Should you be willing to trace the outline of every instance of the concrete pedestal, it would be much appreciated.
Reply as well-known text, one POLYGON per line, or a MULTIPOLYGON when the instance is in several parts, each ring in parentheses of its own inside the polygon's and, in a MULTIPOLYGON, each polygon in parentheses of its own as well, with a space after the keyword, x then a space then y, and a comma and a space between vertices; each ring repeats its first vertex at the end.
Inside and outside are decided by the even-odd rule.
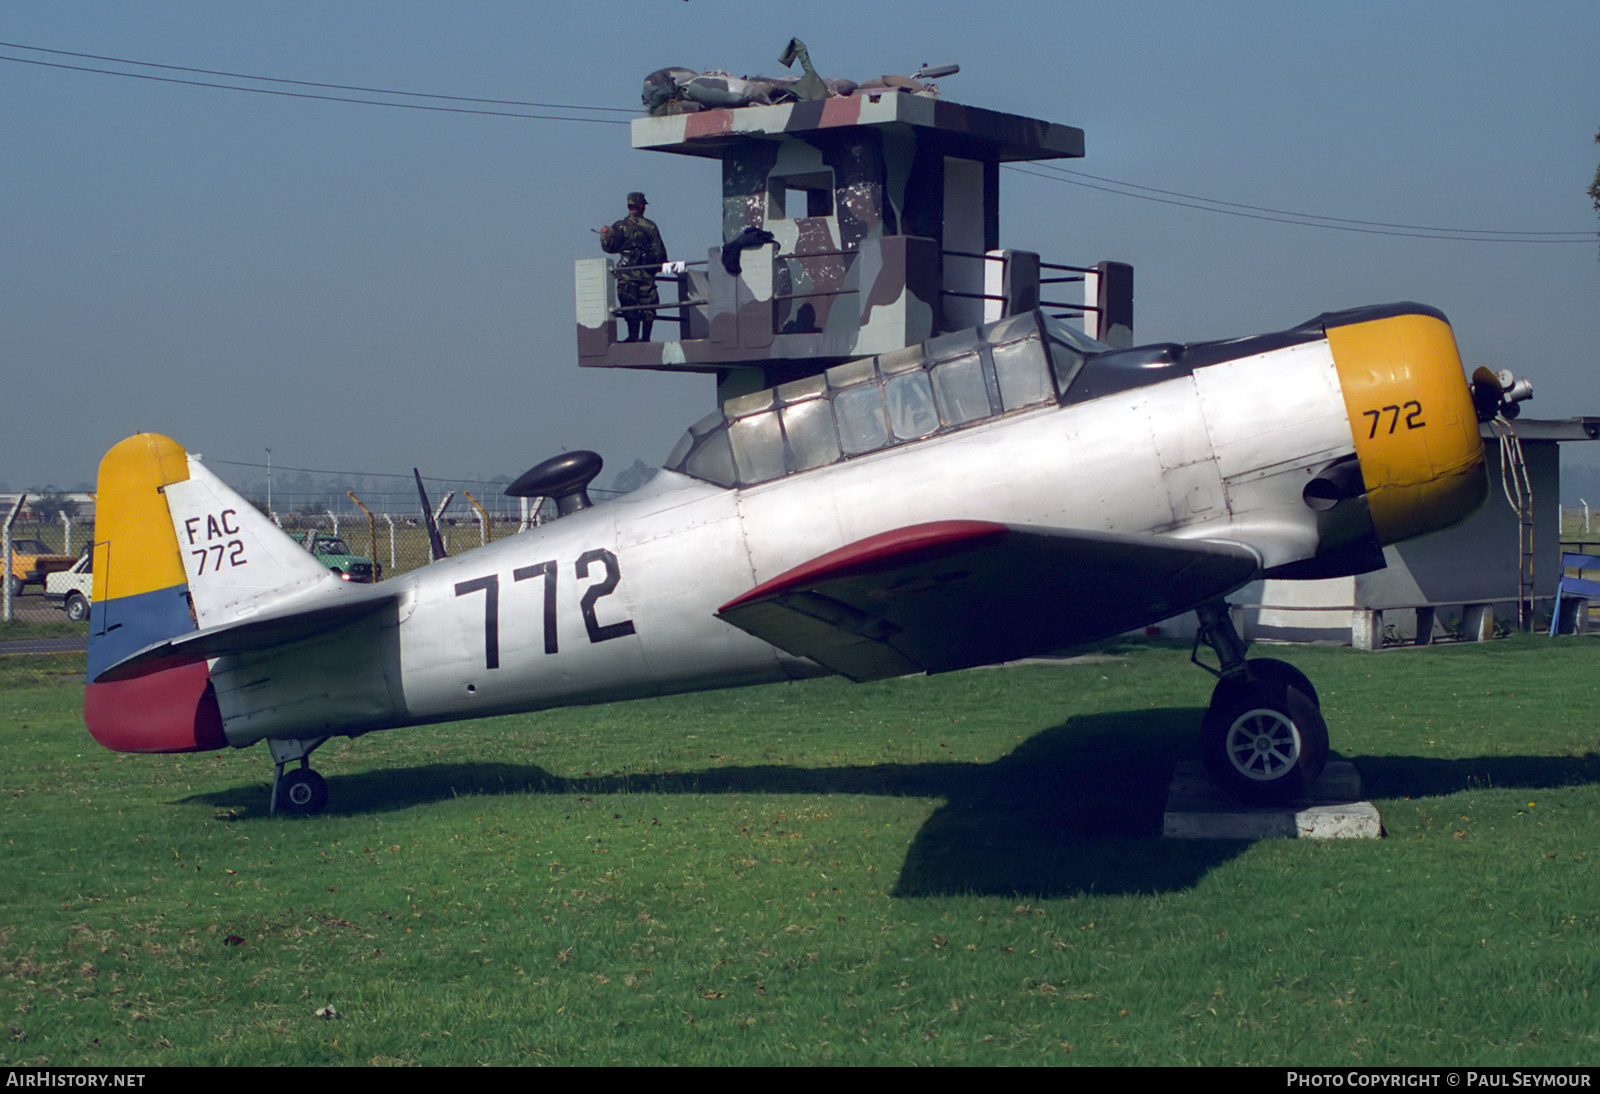
POLYGON ((1340 838, 1379 838, 1382 833, 1381 818, 1372 803, 1360 800, 1360 776, 1348 761, 1330 761, 1305 801, 1283 806, 1246 806, 1210 784, 1199 762, 1179 763, 1170 788, 1163 828, 1164 837, 1181 839, 1340 838))

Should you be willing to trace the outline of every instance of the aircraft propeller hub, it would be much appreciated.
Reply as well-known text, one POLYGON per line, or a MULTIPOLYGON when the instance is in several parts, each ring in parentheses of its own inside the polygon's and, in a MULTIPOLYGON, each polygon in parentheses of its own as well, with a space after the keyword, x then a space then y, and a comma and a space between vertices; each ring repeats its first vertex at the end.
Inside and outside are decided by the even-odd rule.
POLYGON ((1534 389, 1530 379, 1517 377, 1508 369, 1493 371, 1485 367, 1480 367, 1472 373, 1470 388, 1475 410, 1480 421, 1487 422, 1499 417, 1514 419, 1520 412, 1520 404, 1532 398, 1534 389))

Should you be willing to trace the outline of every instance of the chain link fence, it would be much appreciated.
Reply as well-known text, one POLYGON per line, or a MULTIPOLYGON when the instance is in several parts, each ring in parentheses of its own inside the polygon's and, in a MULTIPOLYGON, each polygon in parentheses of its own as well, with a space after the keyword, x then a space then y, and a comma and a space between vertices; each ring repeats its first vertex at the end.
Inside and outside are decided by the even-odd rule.
MULTIPOLYGON (((320 516, 290 512, 277 515, 281 528, 314 547, 316 554, 341 574, 362 575, 353 563, 365 558, 375 564, 371 572, 385 580, 430 563, 430 549, 425 524, 418 513, 344 516, 325 514, 320 516)), ((0 689, 83 679, 89 622, 70 622, 60 602, 52 602, 41 585, 30 584, 13 594, 11 621, 0 620, 0 689)), ((445 516, 440 522, 440 534, 449 554, 456 554, 515 534, 523 524, 520 515, 474 513, 471 518, 445 516)), ((72 529, 71 551, 62 527, 17 522, 15 541, 39 539, 55 554, 76 554, 93 540, 93 523, 77 522, 72 529)))
MULTIPOLYGON (((266 469, 254 464, 208 461, 233 487, 346 579, 360 580, 369 572, 383 581, 429 564, 431 556, 425 518, 412 475, 379 475, 280 469, 276 484, 256 475, 266 469), (373 563, 370 572, 359 565, 363 559, 373 563)), ((89 622, 70 622, 60 603, 49 600, 44 585, 31 583, 13 594, 10 620, 0 618, 0 689, 83 681, 89 622)), ((547 502, 525 513, 520 499, 506 498, 502 492, 510 477, 482 480, 425 479, 447 554, 455 555, 514 535, 525 526, 554 518, 554 506, 547 502)), ((95 539, 92 505, 81 505, 79 515, 38 520, 24 513, 12 524, 12 543, 37 540, 49 553, 76 557, 95 539)), ((590 488, 597 502, 647 480, 652 471, 640 464, 617 477, 619 489, 590 488)), ((11 573, 11 559, 0 558, 5 573, 11 573)), ((0 507, 2 519, 9 506, 0 507)))
MULTIPOLYGON (((73 624, 45 598, 45 589, 37 583, 20 584, 31 567, 30 560, 40 545, 48 555, 75 556, 92 538, 92 525, 78 520, 66 525, 56 520, 18 519, 13 522, 9 539, 14 549, 16 566, 11 558, 0 558, 0 567, 6 575, 16 575, 11 598, 11 621, 0 620, 0 690, 83 680, 88 624, 73 624)), ((0 507, 0 519, 5 516, 9 507, 0 507)))
MULTIPOLYGON (((428 536, 423 519, 416 512, 404 514, 375 513, 370 517, 361 514, 349 515, 289 513, 278 515, 278 523, 286 532, 313 545, 316 553, 326 559, 339 554, 371 560, 383 580, 428 564, 431 558, 428 536)), ((516 534, 523 524, 521 515, 499 514, 469 517, 445 517, 439 520, 439 529, 447 554, 455 555, 516 534)), ((541 515, 534 516, 534 523, 542 522, 541 515)))

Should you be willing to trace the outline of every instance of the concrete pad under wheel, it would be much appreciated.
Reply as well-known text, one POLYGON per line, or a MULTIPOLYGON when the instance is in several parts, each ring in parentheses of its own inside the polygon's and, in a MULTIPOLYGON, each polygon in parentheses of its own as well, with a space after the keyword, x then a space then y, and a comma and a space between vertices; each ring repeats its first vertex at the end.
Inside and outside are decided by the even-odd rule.
POLYGON ((1371 802, 1361 800, 1360 776, 1349 761, 1329 761, 1320 777, 1302 801, 1279 806, 1248 806, 1212 785, 1199 762, 1180 762, 1173 776, 1163 823, 1163 836, 1176 839, 1343 838, 1379 838, 1382 833, 1381 817, 1371 802))

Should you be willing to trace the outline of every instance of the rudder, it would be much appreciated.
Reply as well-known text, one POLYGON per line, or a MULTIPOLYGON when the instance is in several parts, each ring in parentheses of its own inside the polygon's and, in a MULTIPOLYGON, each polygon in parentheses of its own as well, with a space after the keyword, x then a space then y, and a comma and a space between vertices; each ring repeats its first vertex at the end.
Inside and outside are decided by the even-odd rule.
POLYGON ((163 493, 168 485, 189 479, 188 455, 178 443, 157 434, 138 434, 117 444, 103 458, 99 470, 84 722, 96 741, 111 749, 130 752, 182 752, 218 749, 227 745, 207 666, 203 661, 116 682, 96 682, 96 678, 114 663, 144 647, 196 629, 184 564, 163 493))

